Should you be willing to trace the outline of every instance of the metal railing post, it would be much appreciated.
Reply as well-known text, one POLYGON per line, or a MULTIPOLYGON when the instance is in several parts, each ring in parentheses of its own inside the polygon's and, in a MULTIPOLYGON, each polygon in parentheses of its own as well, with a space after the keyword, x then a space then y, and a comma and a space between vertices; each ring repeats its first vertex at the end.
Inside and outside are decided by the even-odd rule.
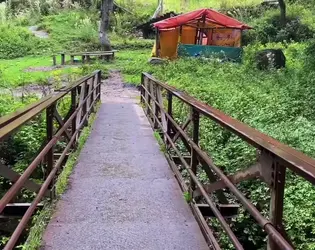
MULTIPOLYGON (((53 138, 54 132, 54 126, 53 121, 54 117, 54 113, 56 106, 56 104, 55 103, 46 109, 46 137, 47 143, 53 138)), ((47 164, 45 176, 48 176, 53 167, 54 161, 54 147, 50 147, 52 148, 47 152, 46 157, 46 162, 47 164)))
POLYGON ((101 100, 101 79, 102 73, 100 70, 97 75, 97 80, 98 78, 97 83, 98 84, 99 84, 97 88, 97 92, 99 97, 98 96, 98 100, 101 100))
MULTIPOLYGON (((173 107, 172 106, 173 96, 171 92, 169 90, 167 96, 168 103, 168 107, 167 109, 168 115, 172 117, 173 110, 172 109, 173 107)), ((172 139, 172 124, 170 120, 171 119, 167 119, 167 133, 172 139)), ((167 143, 167 140, 166 141, 167 143)))
MULTIPOLYGON (((192 138, 194 143, 198 145, 199 143, 199 123, 200 117, 199 112, 192 108, 191 117, 192 115, 192 120, 193 134, 192 138)), ((197 174, 198 158, 198 154, 192 147, 191 150, 191 162, 190 166, 192 170, 195 175, 197 174)), ((192 193, 195 189, 195 185, 196 186, 192 178, 190 180, 190 185, 192 193)))
POLYGON ((145 77, 143 73, 141 74, 141 78, 140 93, 140 103, 144 104, 142 103, 144 103, 144 98, 143 100, 144 96, 144 77, 145 77))
MULTIPOLYGON (((270 220, 277 230, 282 234, 285 239, 287 235, 283 235, 284 230, 283 229, 283 225, 282 221, 283 217, 283 208, 284 196, 285 180, 286 168, 276 160, 273 160, 271 168, 271 175, 270 196, 271 194, 270 201, 270 220)), ((269 236, 268 239, 267 250, 276 250, 280 249, 274 240, 269 236)), ((286 239, 289 243, 288 239, 286 239)))
MULTIPOLYGON (((75 112, 76 108, 76 102, 77 92, 77 88, 75 88, 71 90, 71 114, 73 114, 75 112)), ((76 131, 76 117, 74 117, 74 119, 72 121, 71 129, 71 133, 73 136, 76 131)), ((77 138, 75 138, 75 140, 73 144, 73 147, 77 146, 76 145, 77 138)))
MULTIPOLYGON (((84 126, 87 126, 88 125, 88 121, 87 117, 85 118, 83 117, 85 117, 86 114, 88 109, 87 105, 88 101, 88 97, 84 102, 82 109, 82 118, 84 118, 84 119, 83 124, 84 122, 84 126)), ((88 96, 89 88, 88 80, 86 80, 85 83, 84 88, 85 86, 84 98, 82 99, 84 99, 88 96)))

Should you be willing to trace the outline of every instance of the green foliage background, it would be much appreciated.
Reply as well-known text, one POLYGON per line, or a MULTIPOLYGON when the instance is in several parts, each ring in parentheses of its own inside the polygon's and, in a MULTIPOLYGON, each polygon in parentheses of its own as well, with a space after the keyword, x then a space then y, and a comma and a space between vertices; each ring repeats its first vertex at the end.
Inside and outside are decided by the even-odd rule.
MULTIPOLYGON (((98 38, 98 1, 82 1, 72 4, 65 1, 62 9, 58 3, 41 0, 31 5, 26 1, 12 7, 10 11, 0 12, 0 87, 11 88, 32 83, 46 84, 50 78, 59 78, 64 75, 78 77, 99 68, 105 72, 109 69, 121 69, 125 82, 139 85, 141 72, 145 71, 153 74, 158 78, 180 89, 237 119, 303 152, 311 157, 315 157, 315 98, 315 58, 315 41, 313 37, 315 26, 313 1, 287 1, 289 22, 284 26, 279 25, 279 10, 255 5, 259 1, 245 1, 241 4, 235 0, 217 1, 188 1, 189 5, 185 6, 179 1, 165 0, 165 10, 185 11, 203 7, 214 7, 251 25, 256 28, 244 34, 245 55, 242 64, 224 63, 184 58, 154 67, 147 63, 154 41, 139 39, 136 35, 134 27, 149 18, 155 9, 156 1, 141 1, 123 0, 117 1, 132 11, 128 14, 117 13, 112 19, 112 26, 110 36, 113 47, 120 50, 114 63, 97 63, 91 66, 86 65, 75 69, 59 69, 49 72, 24 72, 30 66, 51 66, 51 54, 64 50, 70 51, 99 49, 98 38), (287 59, 287 68, 282 70, 258 71, 255 67, 254 58, 257 51, 267 48, 282 48, 287 59), (31 34, 27 27, 35 24, 49 33, 49 39, 45 40, 38 39, 31 34)), ((285 195, 284 226, 297 249, 315 250, 315 187, 288 171, 285 195)), ((239 139, 208 120, 201 119, 201 147, 211 154, 217 166, 230 174, 250 166, 256 158, 254 149, 239 139)), ((45 116, 41 115, 4 144, 1 145, 1 158, 17 171, 22 172, 35 155, 45 132, 44 128, 45 116)), ((230 223, 233 229, 247 249, 265 249, 266 240, 265 235, 248 214, 241 210, 239 216, 230 223)), ((268 187, 256 181, 247 181, 238 186, 266 216, 268 215, 269 191, 268 187)), ((1 116, 36 100, 35 95, 22 99, 15 96, 0 94, 0 112, 1 116)), ((175 113, 178 120, 182 120, 188 111, 179 104, 175 102, 175 113)), ((226 237, 220 237, 220 241, 224 249, 231 249, 230 244, 226 237)), ((1 193, 11 184, 0 178, 1 193)), ((39 170, 33 178, 40 183, 43 173, 39 170)), ((25 193, 21 200, 29 200, 33 194, 25 193)), ((214 221, 212 226, 220 233, 219 225, 214 221)), ((63 110, 68 105, 61 105, 59 110, 63 110)), ((201 173, 200 178, 206 180, 205 176, 201 173)))

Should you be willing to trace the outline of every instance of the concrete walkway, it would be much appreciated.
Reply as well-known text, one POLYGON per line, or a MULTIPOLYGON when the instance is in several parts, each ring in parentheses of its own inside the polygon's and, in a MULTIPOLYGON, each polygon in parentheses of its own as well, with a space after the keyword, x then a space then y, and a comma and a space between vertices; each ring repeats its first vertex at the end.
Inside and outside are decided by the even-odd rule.
POLYGON ((99 249, 118 250, 122 249, 135 250, 199 250, 209 249, 195 220, 188 205, 185 201, 177 182, 153 135, 152 130, 139 104, 138 92, 133 89, 123 87, 118 73, 112 73, 112 77, 102 89, 102 104, 90 136, 81 154, 70 180, 69 188, 58 203, 56 212, 46 230, 43 241, 43 249, 64 250, 99 249))

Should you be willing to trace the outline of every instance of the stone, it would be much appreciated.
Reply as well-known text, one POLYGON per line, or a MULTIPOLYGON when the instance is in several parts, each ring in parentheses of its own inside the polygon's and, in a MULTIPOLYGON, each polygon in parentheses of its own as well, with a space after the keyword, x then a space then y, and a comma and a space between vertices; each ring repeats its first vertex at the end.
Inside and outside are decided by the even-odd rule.
POLYGON ((284 54, 282 50, 280 49, 267 49, 259 51, 256 54, 255 59, 257 67, 260 70, 264 70, 272 68, 281 69, 279 68, 284 68, 286 63, 286 59, 284 54))
POLYGON ((153 57, 149 59, 149 63, 155 65, 164 64, 165 62, 165 60, 160 58, 154 57, 153 57))

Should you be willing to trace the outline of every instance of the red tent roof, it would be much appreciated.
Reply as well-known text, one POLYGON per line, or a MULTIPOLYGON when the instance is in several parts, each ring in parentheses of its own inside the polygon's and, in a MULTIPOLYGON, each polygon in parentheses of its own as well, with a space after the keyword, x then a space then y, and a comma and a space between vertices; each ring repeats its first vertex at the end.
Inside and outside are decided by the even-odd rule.
POLYGON ((218 26, 220 26, 230 28, 243 29, 241 30, 247 29, 251 29, 251 27, 245 24, 240 22, 237 20, 223 14, 211 9, 201 9, 199 10, 193 11, 188 13, 169 18, 158 22, 154 23, 154 27, 158 28, 159 29, 166 29, 173 28, 186 24, 192 23, 195 21, 199 20, 203 20, 204 17, 206 22, 207 23, 212 23, 218 26))

